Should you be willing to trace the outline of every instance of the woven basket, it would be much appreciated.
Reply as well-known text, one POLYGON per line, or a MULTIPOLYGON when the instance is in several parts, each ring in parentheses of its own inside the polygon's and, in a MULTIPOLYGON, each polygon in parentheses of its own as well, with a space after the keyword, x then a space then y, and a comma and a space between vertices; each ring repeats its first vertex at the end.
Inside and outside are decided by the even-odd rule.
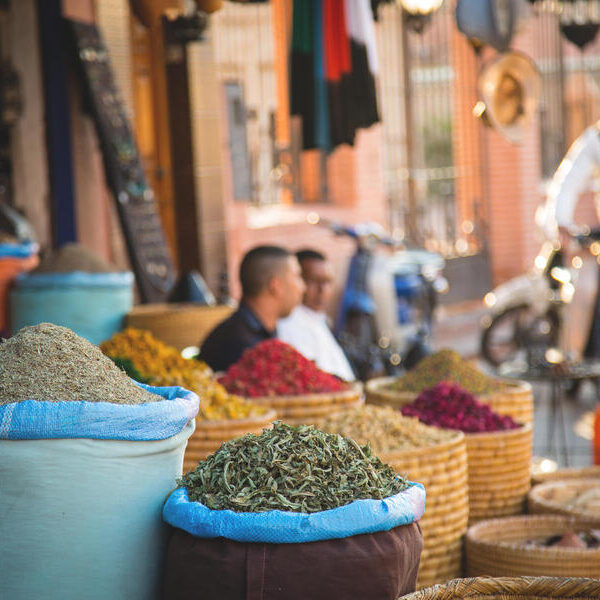
POLYGON ((569 508, 565 504, 580 494, 595 489, 600 489, 600 480, 592 478, 590 479, 578 479, 551 481, 535 486, 528 495, 528 504, 529 512, 536 514, 552 513, 566 515, 595 525, 596 527, 600 525, 600 511, 588 511, 578 508, 569 508))
POLYGON ((426 511, 420 523, 424 539, 424 545, 417 582, 419 589, 460 576, 462 561, 462 538, 466 531, 468 517, 467 462, 465 435, 461 432, 453 432, 451 439, 440 444, 403 451, 378 453, 381 460, 409 479, 423 484, 427 491, 427 506, 426 511))
POLYGON ((530 472, 532 437, 532 428, 529 423, 516 429, 485 433, 471 433, 466 435, 468 463, 469 509, 469 524, 471 525, 483 519, 520 514, 523 510, 527 494, 530 488, 530 472))
POLYGON ((362 384, 357 382, 352 384, 349 389, 343 391, 327 393, 319 393, 290 396, 270 396, 249 398, 254 403, 270 407, 277 411, 278 416, 281 420, 293 425, 306 424, 311 424, 328 415, 355 408, 363 403, 362 394, 362 384))
POLYGON ((539 473, 532 476, 532 485, 538 485, 550 481, 577 479, 587 479, 600 477, 600 465, 595 465, 593 466, 578 468, 566 468, 547 473, 539 473))
POLYGON ((526 577, 504 578, 478 577, 477 578, 457 579, 442 585, 438 585, 402 597, 403 600, 465 600, 469 599, 478 600, 596 600, 600 597, 600 581, 595 579, 579 578, 547 577, 526 577))
POLYGON ((189 346, 199 346, 212 329, 232 313, 233 308, 229 306, 206 306, 194 304, 149 304, 136 306, 126 315, 126 326, 150 331, 157 338, 167 344, 181 350, 189 346))
POLYGON ((574 528, 573 519, 564 516, 552 515, 523 515, 480 522, 468 530, 465 542, 466 566, 467 575, 508 576, 530 575, 535 576, 591 577, 600 579, 600 548, 590 549, 524 546, 527 540, 561 535, 574 528))
MULTIPOLYGON (((501 380, 507 388, 495 393, 477 397, 481 402, 490 406, 493 411, 501 415, 513 417, 519 423, 533 423, 533 396, 531 384, 523 381, 501 380)), ((398 409, 411 402, 419 395, 415 392, 398 391, 387 389, 397 379, 393 377, 374 378, 366 383, 365 390, 367 403, 383 406, 391 406, 398 409)))
POLYGON ((183 471, 186 472, 195 468, 198 463, 217 450, 222 443, 244 434, 249 433, 260 434, 264 428, 269 428, 276 415, 275 410, 269 410, 262 415, 245 419, 223 420, 196 420, 196 429, 188 441, 184 457, 183 471))

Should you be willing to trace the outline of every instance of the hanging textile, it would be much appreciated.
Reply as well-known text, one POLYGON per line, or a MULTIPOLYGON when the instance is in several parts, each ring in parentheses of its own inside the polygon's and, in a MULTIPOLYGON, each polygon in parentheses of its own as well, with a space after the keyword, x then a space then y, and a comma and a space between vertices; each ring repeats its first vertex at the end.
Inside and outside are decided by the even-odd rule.
POLYGON ((300 115, 302 119, 302 127, 303 147, 307 149, 316 147, 315 138, 315 109, 316 101, 314 72, 313 23, 313 1, 297 1, 293 3, 293 25, 290 66, 291 72, 291 95, 290 102, 292 115, 300 115))
POLYGON ((367 128, 379 120, 376 97, 375 77, 378 72, 378 65, 374 24, 369 0, 345 0, 346 14, 346 23, 350 41, 352 66, 350 95, 348 101, 351 107, 354 129, 367 128))
POLYGON ((375 78, 378 68, 375 33, 371 0, 295 0, 293 4, 293 26, 291 50, 291 114, 302 116, 303 149, 320 148, 330 151, 343 143, 354 144, 356 129, 368 127, 379 120, 376 98, 375 78))
POLYGON ((326 62, 326 72, 329 106, 331 143, 333 147, 345 143, 352 144, 354 139, 354 129, 349 115, 347 99, 350 91, 350 78, 352 66, 351 60, 350 41, 346 30, 345 7, 345 0, 323 0, 323 11, 325 27, 326 62))
POLYGON ((331 148, 331 141, 329 125, 330 117, 327 88, 327 83, 325 78, 326 60, 326 48, 324 30, 325 30, 322 0, 313 0, 314 50, 314 62, 313 66, 314 70, 315 92, 315 146, 329 151, 331 148))

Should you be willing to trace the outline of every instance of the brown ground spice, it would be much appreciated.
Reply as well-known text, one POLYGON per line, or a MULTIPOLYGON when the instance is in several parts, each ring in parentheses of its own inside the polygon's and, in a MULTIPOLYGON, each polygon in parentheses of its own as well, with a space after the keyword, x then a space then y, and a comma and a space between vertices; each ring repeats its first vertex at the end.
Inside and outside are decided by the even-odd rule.
POLYGON ((32 273, 62 273, 78 271, 93 273, 115 272, 120 270, 109 264, 102 259, 79 244, 72 243, 65 245, 45 258, 32 273))
POLYGON ((76 401, 107 402, 119 404, 137 404, 159 401, 163 398, 139 387, 93 344, 66 328, 47 323, 21 329, 18 333, 0 345, 0 405, 31 399, 53 402, 62 401, 76 401))

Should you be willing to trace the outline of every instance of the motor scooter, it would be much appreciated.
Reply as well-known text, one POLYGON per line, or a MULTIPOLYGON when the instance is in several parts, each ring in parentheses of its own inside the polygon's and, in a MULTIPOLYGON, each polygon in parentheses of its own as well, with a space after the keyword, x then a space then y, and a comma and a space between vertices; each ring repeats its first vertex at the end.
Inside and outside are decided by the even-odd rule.
MULTIPOLYGON (((480 344, 481 355, 492 367, 498 367, 504 363, 519 361, 530 367, 536 367, 542 362, 548 349, 560 346, 565 307, 573 301, 578 271, 576 267, 582 264, 580 257, 574 264, 565 265, 560 247, 551 241, 545 241, 528 273, 511 279, 495 288, 484 296, 484 302, 488 311, 482 320, 480 344)), ((573 236, 581 247, 589 246, 600 239, 600 227, 573 236)))
POLYGON ((351 258, 335 324, 334 331, 359 378, 364 380, 377 375, 399 373, 412 367, 422 358, 429 354, 434 312, 437 305, 438 294, 448 291, 448 284, 443 275, 444 259, 438 254, 419 249, 408 249, 386 234, 378 223, 365 223, 349 226, 333 223, 321 223, 327 225, 335 234, 349 237, 356 242, 356 250, 351 258), (388 248, 388 253, 376 252, 381 247, 388 248))

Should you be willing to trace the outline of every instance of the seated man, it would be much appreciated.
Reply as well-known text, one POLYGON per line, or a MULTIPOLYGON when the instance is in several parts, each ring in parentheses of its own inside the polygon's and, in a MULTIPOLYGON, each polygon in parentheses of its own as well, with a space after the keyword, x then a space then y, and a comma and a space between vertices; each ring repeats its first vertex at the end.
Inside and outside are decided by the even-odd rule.
POLYGON ((214 329, 202 343, 199 359, 204 361, 215 371, 223 371, 238 360, 245 350, 264 340, 276 337, 277 319, 288 316, 301 299, 305 287, 300 274, 300 267, 295 256, 287 250, 274 246, 258 246, 249 251, 244 257, 241 263, 239 276, 242 289, 242 297, 237 311, 214 329))
POLYGON ((306 357, 314 361, 319 368, 348 381, 355 381, 355 376, 345 355, 328 326, 325 311, 331 296, 333 279, 331 266, 323 254, 313 250, 300 250, 296 255, 300 264, 306 288, 302 304, 296 307, 289 317, 281 320, 277 327, 279 338, 294 347, 306 357))

